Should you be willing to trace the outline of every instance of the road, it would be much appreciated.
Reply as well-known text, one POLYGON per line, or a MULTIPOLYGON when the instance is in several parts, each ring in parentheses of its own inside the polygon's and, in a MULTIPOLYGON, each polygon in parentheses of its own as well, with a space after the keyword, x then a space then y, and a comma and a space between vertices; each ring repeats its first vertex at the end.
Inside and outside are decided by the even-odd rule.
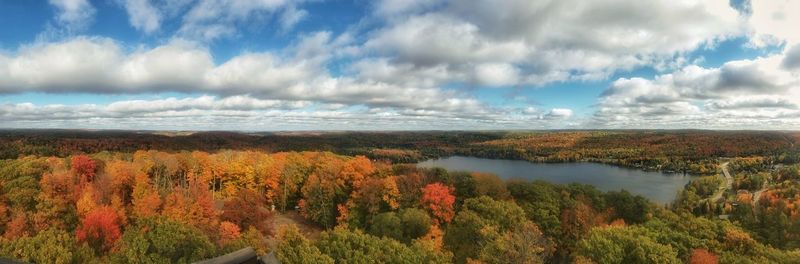
POLYGON ((724 178, 725 182, 724 186, 719 187, 721 188, 709 199, 713 202, 717 202, 720 198, 721 199, 726 190, 728 190, 732 189, 733 179, 729 172, 728 167, 729 162, 726 162, 721 164, 722 171, 722 175, 724 178))
POLYGON ((755 192, 753 196, 753 206, 756 206, 756 208, 758 208, 757 206, 760 198, 762 193, 768 188, 768 184, 766 183, 765 183, 762 188, 755 192))

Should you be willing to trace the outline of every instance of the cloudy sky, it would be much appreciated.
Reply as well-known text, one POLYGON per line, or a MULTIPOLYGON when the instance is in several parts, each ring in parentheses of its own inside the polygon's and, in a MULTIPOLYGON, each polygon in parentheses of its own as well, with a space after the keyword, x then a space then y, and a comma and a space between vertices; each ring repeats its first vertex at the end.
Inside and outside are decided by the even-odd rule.
POLYGON ((78 128, 180 130, 336 130, 644 128, 755 129, 800 129, 800 0, 592 0, 142 0, 0 0, 0 103, 0 128, 78 128))

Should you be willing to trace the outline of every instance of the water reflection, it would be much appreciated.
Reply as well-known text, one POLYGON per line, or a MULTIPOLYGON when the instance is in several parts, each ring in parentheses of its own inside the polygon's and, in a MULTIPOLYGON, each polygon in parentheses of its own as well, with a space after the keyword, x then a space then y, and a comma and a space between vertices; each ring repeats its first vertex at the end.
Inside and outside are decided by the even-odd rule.
POLYGON ((418 167, 439 167, 454 171, 473 171, 493 173, 504 179, 517 179, 542 180, 558 184, 577 183, 590 184, 604 191, 618 190, 625 189, 632 193, 641 195, 661 204, 672 202, 675 198, 677 193, 694 177, 678 173, 667 173, 647 171, 595 163, 533 163, 524 161, 488 159, 459 156, 454 156, 446 158, 429 160, 418 163, 418 167))

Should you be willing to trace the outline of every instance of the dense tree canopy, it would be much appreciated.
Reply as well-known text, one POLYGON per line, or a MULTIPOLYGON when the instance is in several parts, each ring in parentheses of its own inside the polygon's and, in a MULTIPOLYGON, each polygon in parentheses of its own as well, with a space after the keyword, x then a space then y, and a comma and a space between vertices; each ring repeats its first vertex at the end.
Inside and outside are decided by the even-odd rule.
MULTIPOLYGON (((504 181, 491 174, 418 168, 407 164, 393 164, 363 156, 345 156, 327 152, 277 152, 225 150, 216 152, 143 150, 134 152, 103 152, 60 157, 27 156, 0 161, 0 256, 37 263, 187 263, 224 254, 250 245, 261 254, 272 252, 285 263, 627 263, 732 263, 786 263, 800 256, 794 249, 800 248, 800 188, 797 164, 779 164, 782 157, 725 159, 735 179, 731 190, 719 191, 725 181, 719 176, 696 177, 669 208, 650 203, 646 198, 623 191, 602 192, 589 185, 575 184, 560 185, 539 181, 504 181), (282 224, 293 214, 304 230, 282 224), (719 201, 710 201, 709 196, 721 193, 719 201), (274 233, 276 225, 284 226, 274 233)), ((549 143, 529 140, 543 135, 525 134, 493 139, 489 146, 519 145, 523 150, 537 144, 580 144, 599 147, 605 143, 551 138, 549 143)), ((594 134, 566 134, 584 140, 598 140, 594 134)), ((705 151, 724 153, 738 151, 725 146, 705 151)), ((677 140, 667 134, 662 139, 668 142, 677 140)))

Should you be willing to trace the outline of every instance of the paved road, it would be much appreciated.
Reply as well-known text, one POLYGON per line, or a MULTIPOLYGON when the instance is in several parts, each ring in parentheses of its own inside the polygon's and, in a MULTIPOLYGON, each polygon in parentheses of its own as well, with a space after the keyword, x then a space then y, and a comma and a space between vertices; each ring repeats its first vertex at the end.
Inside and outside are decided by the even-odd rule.
POLYGON ((725 180, 725 184, 710 198, 709 198, 712 202, 716 202, 720 199, 721 199, 726 190, 728 190, 732 189, 733 179, 728 170, 728 162, 726 162, 721 164, 722 172, 723 179, 725 180))
POLYGON ((757 206, 762 193, 768 188, 768 184, 765 183, 763 187, 754 193, 753 200, 753 206, 757 206))

